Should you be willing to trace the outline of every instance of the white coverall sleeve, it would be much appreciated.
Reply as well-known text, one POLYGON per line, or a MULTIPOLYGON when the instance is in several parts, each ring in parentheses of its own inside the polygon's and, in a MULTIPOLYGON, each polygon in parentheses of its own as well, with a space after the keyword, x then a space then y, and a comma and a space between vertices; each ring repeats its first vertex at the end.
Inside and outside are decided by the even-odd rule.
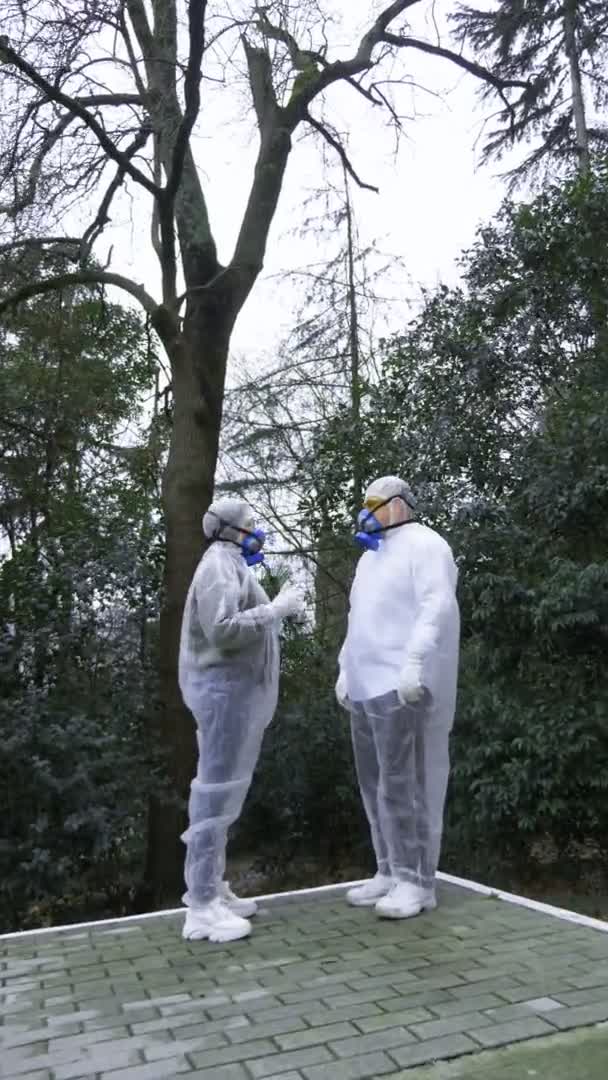
POLYGON ((216 560, 206 565, 195 581, 195 589, 198 617, 202 628, 209 643, 218 649, 238 650, 253 642, 271 626, 279 622, 279 615, 270 601, 242 611, 239 607, 241 584, 235 567, 228 562, 216 560))
POLYGON ((442 544, 427 550, 419 552, 413 572, 413 580, 416 603, 416 617, 408 643, 406 659, 407 663, 419 665, 423 673, 427 669, 428 663, 437 648, 442 629, 453 611, 456 601, 457 569, 449 546, 442 544))

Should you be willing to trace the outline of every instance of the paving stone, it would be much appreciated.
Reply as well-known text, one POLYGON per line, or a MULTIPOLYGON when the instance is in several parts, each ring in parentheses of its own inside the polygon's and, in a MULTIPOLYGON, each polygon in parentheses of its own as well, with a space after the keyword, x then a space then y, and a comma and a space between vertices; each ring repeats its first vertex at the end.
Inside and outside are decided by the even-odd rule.
POLYGON ((105 1071, 101 1073, 101 1080, 169 1080, 169 1078, 182 1073, 190 1073, 190 1067, 185 1058, 176 1057, 170 1060, 162 1062, 155 1062, 118 1070, 105 1071))
POLYGON ((468 1013, 458 1014, 424 1023, 411 1025, 412 1032, 422 1041, 439 1038, 453 1034, 463 1033, 492 1023, 492 1018, 479 1012, 468 1013))
POLYGON ((254 1080, 259 1080, 288 1071, 302 1069, 307 1066, 312 1066, 326 1063, 332 1061, 332 1056, 326 1046, 315 1046, 278 1054, 248 1062, 247 1067, 254 1080))
POLYGON ((95 1031, 80 1034, 76 1036, 58 1035, 49 1039, 48 1050, 50 1054, 56 1053, 60 1054, 64 1051, 78 1048, 83 1049, 108 1041, 124 1040, 131 1036, 127 1026, 101 1028, 95 1031))
POLYGON ((545 996, 548 994, 561 1000, 562 993, 572 991, 572 987, 570 983, 566 983, 556 979, 556 980, 537 982, 520 983, 519 985, 511 987, 505 987, 501 990, 495 991, 508 1002, 513 1004, 523 1002, 539 996, 545 996))
POLYGON ((382 1001, 383 995, 385 998, 390 991, 386 990, 384 994, 377 988, 369 990, 353 993, 340 994, 329 997, 323 996, 324 1003, 332 1010, 339 1008, 347 1008, 370 1002, 382 1001))
MULTIPOLYGON (((235 1063, 229 1065, 200 1070, 188 1073, 188 1080, 250 1080, 250 1077, 243 1065, 235 1063)), ((298 1075, 292 1072, 290 1080, 299 1080, 298 1075)), ((289 1080, 286 1076, 283 1080, 289 1080)), ((281 1080, 281 1078, 276 1078, 276 1080, 281 1080)))
MULTIPOLYGON (((231 1064, 229 1065, 200 1070, 188 1073, 188 1080, 250 1080, 250 1077, 242 1064, 231 1064)), ((290 1078, 284 1077, 283 1080, 301 1080, 294 1072, 290 1078)), ((276 1080, 282 1080, 279 1076, 276 1080)))
MULTIPOLYGON (((388 994, 394 992, 392 987, 404 985, 406 980, 408 980, 408 974, 406 971, 394 969, 392 972, 374 976, 359 978, 352 980, 348 979, 347 984, 348 990, 354 992, 359 992, 368 989, 381 988, 386 988, 388 994)), ((344 973, 341 977, 344 979, 344 973)))
MULTIPOLYGON (((434 1010, 436 1005, 444 1002, 456 1000, 449 990, 425 990, 418 994, 401 994, 397 997, 385 998, 378 1002, 378 1007, 384 1012, 396 1012, 401 1009, 416 1009, 421 1008, 434 1010)), ((462 1012, 472 1012, 469 1008, 465 1007, 462 1012)))
MULTIPOLYGON (((43 1027, 21 1031, 15 1029, 3 1033, 0 1028, 0 1045, 7 1049, 19 1047, 25 1047, 31 1044, 39 1044, 47 1041, 54 1033, 47 1025, 43 1027)), ((78 1032, 77 1024, 74 1031, 78 1032)))
POLYGON ((554 999, 549 997, 542 997, 537 999, 527 1000, 524 1004, 535 1012, 543 1013, 552 1012, 562 1007, 562 1004, 554 999))
POLYGON ((354 1037, 338 1041, 333 1041, 329 1043, 330 1048, 337 1057, 342 1058, 362 1055, 379 1050, 388 1050, 394 1047, 402 1046, 415 1041, 415 1037, 410 1031, 403 1027, 394 1027, 366 1034, 359 1034, 354 1037))
POLYGON ((249 1061, 269 1055, 277 1051, 275 1046, 270 1040, 258 1039, 250 1042, 231 1045, 202 1054, 194 1053, 189 1057, 195 1068, 208 1068, 215 1064, 219 1065, 249 1061))
POLYGON ((191 1002, 191 994, 179 993, 170 996, 147 999, 131 1002, 127 1002, 124 1006, 125 1011, 130 1011, 144 1007, 157 1007, 175 1004, 179 1002, 191 1002))
POLYGON ((442 1038, 432 1039, 422 1043, 418 1042, 410 1046, 391 1050, 391 1057, 401 1066, 408 1068, 418 1065, 422 1065, 437 1060, 445 1060, 474 1052, 480 1048, 469 1036, 462 1034, 453 1034, 442 1038))
POLYGON ((142 1063, 142 1056, 138 1047, 133 1045, 125 1047, 110 1043, 94 1048, 90 1051, 83 1054, 72 1053, 72 1060, 56 1064, 51 1059, 50 1064, 53 1069, 55 1080, 74 1080, 81 1077, 83 1073, 108 1071, 127 1068, 142 1063))
POLYGON ((411 1008, 393 1012, 384 1012, 371 1017, 365 1017, 355 1021, 356 1026, 364 1033, 369 1033, 382 1030, 396 1026, 407 1026, 412 1024, 435 1019, 432 1013, 424 1008, 411 1008))
POLYGON ((488 993, 477 996, 469 996, 443 1002, 436 1003, 432 1005, 432 1012, 436 1014, 441 1018, 459 1014, 460 1013, 482 1011, 496 1007, 499 1007, 505 1003, 495 994, 488 993))
POLYGON ((302 1071, 306 1080, 365 1080, 394 1072, 394 1064, 386 1053, 376 1053, 366 1055, 357 1059, 345 1059, 314 1067, 305 1067, 302 1071))
POLYGON ((518 1004, 503 1005, 499 1007, 488 1010, 485 1014, 491 1023, 500 1024, 514 1020, 528 1017, 537 1011, 530 1008, 527 1002, 517 1003, 518 1004))
POLYGON ((272 1080, 303 1080, 303 1074, 299 1071, 293 1070, 288 1071, 290 1072, 277 1074, 272 1074, 272 1080))
POLYGON ((83 1026, 85 1032, 95 1031, 123 1023, 128 1024, 132 1030, 137 1025, 149 1022, 159 1023, 160 1019, 159 1011, 154 1008, 135 1010, 124 1012, 119 999, 114 999, 109 1003, 105 1003, 94 1019, 86 1021, 83 1026))
POLYGON ((4 1075, 8 1077, 34 1069, 43 1069, 52 1064, 52 1059, 47 1053, 47 1043, 45 1042, 3 1051, 0 1061, 4 1075))
MULTIPOLYGON (((20 1074, 20 1080, 52 1080, 52 1075, 50 1071, 44 1070, 43 1071, 29 1072, 20 1074)), ((2 1072, 0 1070, 0 1076, 2 1076, 2 1072)))
POLYGON ((253 1013, 270 1011, 271 1007, 277 1009, 281 1007, 283 1003, 277 998, 268 997, 264 998, 251 1000, 246 1003, 246 1008, 242 1003, 233 1002, 228 1004, 215 1006, 210 1008, 206 1006, 206 1011, 211 1019, 220 1019, 231 1016, 246 1013, 251 1016, 253 1013))
POLYGON ((581 990, 573 990, 561 992, 556 995, 560 1003, 569 1006, 575 1006, 599 1003, 608 1000, 608 991, 601 988, 592 988, 581 990))
POLYGON ((143 1056, 146 1061, 157 1061, 177 1055, 183 1055, 206 1050, 215 1050, 227 1045, 227 1040, 219 1032, 214 1034, 194 1037, 187 1039, 180 1039, 163 1042, 149 1042, 142 1045, 143 1056))
MULTIPOLYGON (((419 990, 422 993, 436 989, 447 990, 465 985, 466 980, 462 976, 450 971, 445 973, 423 978, 415 982, 412 980, 394 980, 392 985, 398 992, 402 989, 404 993, 414 993, 419 990)), ((489 973, 485 973, 487 978, 489 973)))
MULTIPOLYGON (((373 1002, 368 1002, 354 1006, 350 1006, 331 1010, 331 1022, 352 1021, 367 1017, 377 1016, 382 1014, 381 1008, 373 1002)), ((302 1014, 302 1018, 309 1026, 317 1026, 326 1024, 329 1018, 327 1008, 321 1011, 307 1012, 302 1014)))
MULTIPOLYGON (((305 1002, 294 1005, 284 1006, 279 1006, 269 1010, 263 1010, 248 1014, 248 1020, 256 1025, 262 1025, 286 1018, 296 1018, 304 1024, 303 1017, 311 1008, 311 1002, 305 1002)), ((325 1007, 322 1014, 323 1018, 321 1022, 325 1023, 329 1022, 328 1017, 328 1011, 325 1007)), ((339 1013, 334 1014, 334 1010, 332 1010, 331 1020, 342 1018, 339 1013)))
POLYGON ((343 1039, 360 1034, 353 1024, 346 1022, 330 1024, 284 1034, 278 1034, 274 1036, 276 1044, 284 1051, 291 1050, 313 1045, 319 1045, 332 1040, 343 1039))
POLYGON ((595 970, 584 974, 573 974, 569 976, 569 980, 574 988, 579 989, 584 989, 588 988, 601 987, 608 993, 608 974, 604 971, 599 971, 595 970))
POLYGON ((550 1013, 548 1017, 551 1023, 561 1030, 567 1030, 571 1028, 599 1023, 608 1020, 608 997, 602 1002, 570 1008, 566 1007, 555 1012, 550 1013))
POLYGON ((492 1024, 483 1028, 470 1030, 471 1036, 484 1047, 496 1047, 544 1035, 555 1033, 555 1028, 539 1017, 530 1017, 499 1024, 492 1024))
MULTIPOLYGON (((213 1023, 208 1021, 204 1010, 182 1014, 172 1017, 163 1017, 157 1016, 152 1019, 141 1022, 132 1023, 130 1014, 123 1015, 123 1019, 128 1022, 130 1031, 135 1035, 154 1033, 160 1030, 172 1030, 198 1023, 202 1025, 213 1023)), ((238 1017, 234 1018, 228 1018, 224 1021, 215 1021, 219 1025, 225 1025, 238 1021, 238 1017)), ((246 1023, 246 1017, 241 1017, 242 1021, 246 1023)))
POLYGON ((303 1002, 317 1001, 321 998, 327 1000, 337 995, 342 997, 350 995, 352 993, 346 985, 338 983, 321 988, 316 987, 283 993, 277 996, 286 1004, 295 1004, 303 1002))
POLYGON ((274 1038, 277 1043, 281 1045, 277 1036, 308 1030, 303 1022, 301 1017, 293 1015, 280 1018, 262 1025, 255 1023, 243 1028, 239 1028, 227 1031, 226 1036, 230 1042, 238 1043, 256 1038, 274 1038))

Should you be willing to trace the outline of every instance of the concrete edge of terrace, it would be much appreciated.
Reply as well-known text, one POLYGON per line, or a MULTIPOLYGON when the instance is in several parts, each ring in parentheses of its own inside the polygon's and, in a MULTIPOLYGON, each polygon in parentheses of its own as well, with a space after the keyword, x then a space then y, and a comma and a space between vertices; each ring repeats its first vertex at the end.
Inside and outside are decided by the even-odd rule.
MULTIPOLYGON (((515 905, 585 927, 608 933, 608 922, 514 894, 462 878, 440 872, 437 876, 439 882, 460 888, 493 899, 515 905)), ((101 927, 122 926, 151 919, 181 915, 185 908, 177 908, 99 920, 19 931, 0 934, 0 941, 33 937, 69 931, 83 930, 101 927)), ((349 889, 363 882, 352 881, 278 893, 260 895, 254 898, 258 904, 270 906, 317 898, 328 898, 342 895, 349 889)))

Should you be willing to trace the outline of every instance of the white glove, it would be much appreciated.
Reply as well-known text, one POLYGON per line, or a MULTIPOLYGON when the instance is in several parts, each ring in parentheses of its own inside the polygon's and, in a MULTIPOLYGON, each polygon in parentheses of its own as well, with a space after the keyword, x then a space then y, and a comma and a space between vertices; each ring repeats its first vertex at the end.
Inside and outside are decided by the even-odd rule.
POLYGON ((286 583, 281 589, 276 598, 272 601, 272 605, 277 615, 280 619, 290 616, 296 616, 303 613, 305 603, 303 593, 298 587, 286 583))
POLYGON ((425 692, 425 688, 422 681, 422 676, 421 665, 412 661, 408 661, 401 670, 397 688, 398 697, 401 704, 415 704, 421 700, 425 692))
POLYGON ((346 678, 344 674, 340 672, 335 689, 336 698, 340 707, 345 708, 347 707, 347 697, 346 678))

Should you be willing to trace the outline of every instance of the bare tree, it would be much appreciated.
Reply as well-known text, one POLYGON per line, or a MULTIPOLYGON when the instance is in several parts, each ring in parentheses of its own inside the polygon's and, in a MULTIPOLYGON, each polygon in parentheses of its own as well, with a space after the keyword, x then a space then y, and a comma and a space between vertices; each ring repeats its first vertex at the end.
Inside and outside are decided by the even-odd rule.
MULTIPOLYGON (((0 55, 3 101, 0 117, 0 192, 5 256, 24 258, 23 286, 0 300, 0 311, 33 296, 69 285, 99 283, 123 289, 142 305, 157 332, 169 362, 173 403, 171 440, 163 481, 166 553, 161 639, 162 712, 160 734, 176 796, 185 797, 194 766, 193 726, 180 698, 176 677, 180 623, 186 591, 201 550, 200 518, 213 493, 228 351, 234 323, 262 269, 267 241, 296 131, 310 125, 338 155, 352 179, 362 182, 340 136, 318 107, 328 88, 342 82, 380 111, 392 107, 381 79, 382 65, 399 53, 423 52, 441 56, 494 86, 525 89, 521 79, 502 79, 462 55, 410 35, 405 19, 409 10, 427 0, 395 0, 382 8, 346 59, 330 59, 325 35, 327 20, 318 0, 295 5, 287 0, 273 0, 264 7, 241 0, 230 7, 207 0, 51 0, 4 0, 0 55), (226 266, 220 263, 192 138, 205 109, 201 91, 205 72, 217 71, 218 48, 224 56, 243 55, 258 133, 258 150, 249 193, 232 255, 226 266), (121 191, 149 202, 152 244, 160 271, 161 293, 157 298, 122 272, 93 264, 93 254, 121 191), (32 277, 28 257, 34 250, 38 266, 46 251, 65 257, 65 272, 32 277), (96 206, 80 236, 65 235, 61 223, 70 207, 84 214, 95 199, 96 206)), ((147 876, 156 900, 177 894, 181 880, 180 833, 184 811, 155 803, 151 810, 147 876)))

